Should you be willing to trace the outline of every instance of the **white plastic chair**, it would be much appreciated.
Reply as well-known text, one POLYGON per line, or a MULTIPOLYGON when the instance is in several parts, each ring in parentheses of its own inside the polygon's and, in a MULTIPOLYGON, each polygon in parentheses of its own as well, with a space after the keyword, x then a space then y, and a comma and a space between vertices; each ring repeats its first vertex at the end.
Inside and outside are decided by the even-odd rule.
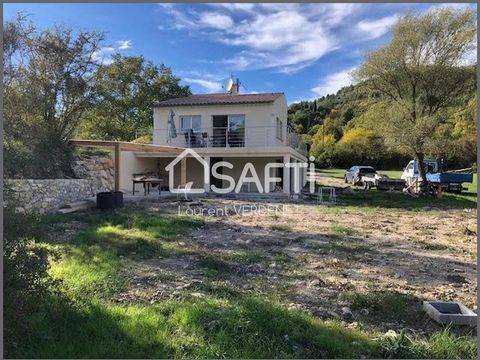
POLYGON ((178 200, 180 195, 183 194, 184 194, 185 198, 185 200, 188 200, 188 192, 189 194, 191 187, 192 189, 193 182, 189 182, 184 185, 178 185, 177 192, 177 200, 178 200))

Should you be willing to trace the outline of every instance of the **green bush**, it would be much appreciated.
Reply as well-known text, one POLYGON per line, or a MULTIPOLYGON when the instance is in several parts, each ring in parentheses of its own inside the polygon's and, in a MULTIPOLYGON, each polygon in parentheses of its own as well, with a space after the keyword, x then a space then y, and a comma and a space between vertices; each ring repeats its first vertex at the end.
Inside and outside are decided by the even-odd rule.
POLYGON ((48 294, 47 290, 53 286, 55 282, 48 276, 48 253, 45 249, 35 245, 35 236, 39 236, 41 230, 38 219, 33 216, 16 214, 13 210, 13 205, 4 209, 4 268, 3 272, 4 278, 4 336, 5 346, 4 351, 6 357, 15 357, 17 350, 17 344, 21 343, 21 339, 25 337, 30 329, 30 324, 29 320, 35 311, 35 304, 48 294))

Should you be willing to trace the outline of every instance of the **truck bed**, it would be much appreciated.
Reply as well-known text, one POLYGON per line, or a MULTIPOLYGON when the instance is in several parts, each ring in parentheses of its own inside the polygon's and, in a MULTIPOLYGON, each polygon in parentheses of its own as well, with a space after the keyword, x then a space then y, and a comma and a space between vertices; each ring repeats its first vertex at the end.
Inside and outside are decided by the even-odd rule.
POLYGON ((426 175, 427 181, 434 183, 440 183, 444 184, 455 183, 473 183, 473 174, 469 173, 456 173, 442 172, 440 173, 427 173, 426 175))

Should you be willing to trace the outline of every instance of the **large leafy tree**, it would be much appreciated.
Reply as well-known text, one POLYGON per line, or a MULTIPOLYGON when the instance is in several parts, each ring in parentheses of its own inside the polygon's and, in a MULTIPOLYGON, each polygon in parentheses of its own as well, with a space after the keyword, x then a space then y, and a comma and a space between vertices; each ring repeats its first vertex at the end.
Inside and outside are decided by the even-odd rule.
POLYGON ((419 162, 421 176, 426 184, 425 170, 423 164, 427 149, 432 146, 432 136, 447 120, 442 110, 451 105, 464 93, 474 86, 473 80, 474 66, 464 66, 465 57, 474 49, 476 33, 475 13, 470 10, 455 10, 449 8, 432 11, 423 15, 408 14, 400 18, 393 30, 393 38, 388 45, 369 54, 357 73, 358 79, 366 81, 374 89, 390 100, 392 109, 384 121, 384 135, 399 146, 407 148, 419 162))
POLYGON ((383 139, 378 135, 374 131, 358 127, 357 128, 353 128, 345 132, 343 136, 336 145, 336 152, 341 163, 346 164, 353 164, 355 163, 362 164, 366 163, 376 165, 381 158, 377 155, 384 152, 384 148, 383 139))
POLYGON ((95 74, 96 90, 96 104, 84 117, 80 132, 80 137, 110 140, 132 141, 141 130, 151 132, 153 124, 153 104, 157 101, 190 95, 189 86, 183 86, 179 84, 180 79, 174 76, 170 68, 163 65, 158 66, 147 61, 141 56, 123 56, 116 53, 112 58, 112 62, 99 67, 95 74))
POLYGON ((93 58, 102 40, 102 34, 93 32, 76 32, 70 28, 58 26, 40 31, 30 24, 24 16, 19 16, 15 21, 6 23, 4 31, 4 84, 5 172, 8 177, 20 177, 50 178, 69 174, 72 150, 68 143, 77 127, 81 117, 94 100, 94 88, 93 73, 97 65, 93 58))

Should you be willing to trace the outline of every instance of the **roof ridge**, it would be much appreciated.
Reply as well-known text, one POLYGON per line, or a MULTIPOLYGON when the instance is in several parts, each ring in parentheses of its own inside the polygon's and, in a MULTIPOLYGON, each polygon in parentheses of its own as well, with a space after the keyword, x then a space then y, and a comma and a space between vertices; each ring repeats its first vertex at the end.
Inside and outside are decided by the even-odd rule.
POLYGON ((220 95, 239 96, 257 95, 261 95, 280 94, 284 94, 284 92, 283 92, 277 91, 279 92, 269 92, 245 93, 240 94, 222 93, 205 93, 193 94, 185 97, 196 96, 201 96, 220 95))
POLYGON ((237 104, 260 103, 271 103, 284 94, 283 92, 271 92, 267 93, 234 94, 224 93, 194 94, 189 96, 170 99, 155 103, 155 106, 161 107, 164 106, 182 106, 205 105, 232 105, 237 104))

